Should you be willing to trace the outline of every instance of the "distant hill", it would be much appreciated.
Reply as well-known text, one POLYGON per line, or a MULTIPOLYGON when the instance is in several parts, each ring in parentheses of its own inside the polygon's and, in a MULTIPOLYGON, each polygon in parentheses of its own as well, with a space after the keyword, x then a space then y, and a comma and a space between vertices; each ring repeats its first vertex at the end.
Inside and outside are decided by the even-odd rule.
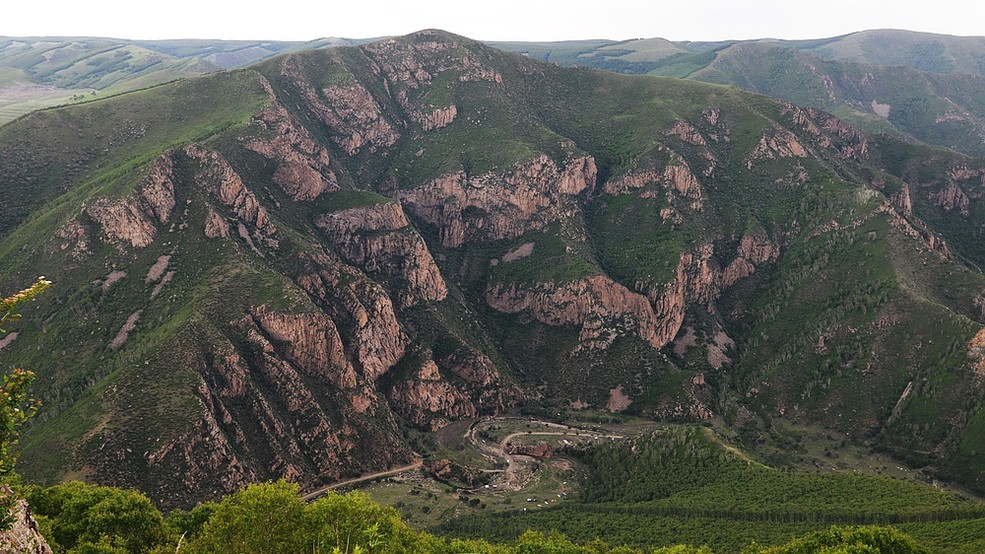
POLYGON ((985 75, 985 37, 965 37, 897 30, 869 30, 832 38, 809 41, 783 41, 787 44, 802 51, 812 53, 822 58, 835 61, 856 62, 877 65, 902 66, 922 71, 938 73, 960 73, 985 75))
POLYGON ((0 125, 35 109, 74 102, 132 90, 211 72, 245 66, 283 52, 302 49, 360 44, 368 41, 328 38, 305 42, 189 40, 136 41, 85 37, 0 37, 0 125))
POLYGON ((959 37, 904 31, 878 30, 808 41, 763 40, 731 42, 670 42, 660 39, 639 39, 621 42, 523 43, 493 43, 498 47, 557 64, 584 66, 613 71, 677 77, 735 86, 805 106, 827 110, 867 131, 896 134, 911 140, 974 155, 985 155, 985 37, 959 37))

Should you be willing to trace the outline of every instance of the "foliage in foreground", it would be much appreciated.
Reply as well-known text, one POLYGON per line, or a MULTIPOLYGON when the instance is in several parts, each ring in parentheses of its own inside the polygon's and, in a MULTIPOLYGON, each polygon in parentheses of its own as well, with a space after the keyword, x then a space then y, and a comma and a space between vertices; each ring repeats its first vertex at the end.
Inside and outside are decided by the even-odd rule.
MULTIPOLYGON (((7 483, 17 479, 14 469, 17 455, 12 450, 17 443, 19 428, 37 412, 41 402, 29 397, 28 388, 35 379, 34 373, 20 368, 14 368, 0 377, 0 481, 7 483)), ((40 295, 51 286, 51 282, 41 276, 32 286, 8 297, 0 298, 0 336, 6 335, 6 331, 3 327, 6 323, 20 318, 19 307, 40 295)), ((5 530, 14 522, 10 511, 16 499, 15 495, 9 494, 9 489, 4 489, 0 495, 0 530, 5 530)))
MULTIPOLYGON (((166 518, 139 492, 72 482, 32 491, 28 497, 43 532, 57 554, 125 554, 178 552, 185 554, 237 553, 294 554, 300 552, 317 554, 432 553, 536 554, 541 553, 572 554, 714 554, 707 546, 678 545, 643 548, 611 546, 597 539, 580 546, 557 532, 527 531, 510 543, 494 544, 481 539, 469 540, 450 539, 412 530, 392 508, 381 507, 362 493, 331 494, 307 505, 300 497, 298 485, 282 482, 252 485, 216 503, 206 503, 188 512, 177 510, 166 518)), ((908 536, 891 527, 835 527, 797 539, 784 546, 769 548, 750 544, 742 554, 874 553, 919 554, 929 552, 908 536)))

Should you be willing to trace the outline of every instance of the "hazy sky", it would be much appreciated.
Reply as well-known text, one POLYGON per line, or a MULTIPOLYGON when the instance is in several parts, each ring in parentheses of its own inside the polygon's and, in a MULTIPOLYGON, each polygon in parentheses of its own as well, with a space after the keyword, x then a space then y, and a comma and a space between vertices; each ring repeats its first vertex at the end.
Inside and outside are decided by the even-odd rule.
POLYGON ((305 40, 328 36, 359 38, 404 34, 426 28, 439 28, 481 40, 559 40, 581 38, 624 39, 642 37, 662 37, 674 40, 711 40, 757 38, 819 38, 868 29, 891 28, 960 35, 985 36, 985 3, 980 0, 678 0, 490 0, 479 2, 442 0, 406 1, 376 0, 237 0, 167 0, 148 2, 113 0, 5 0, 0 12, 0 36, 96 36, 137 39, 190 38, 305 40))

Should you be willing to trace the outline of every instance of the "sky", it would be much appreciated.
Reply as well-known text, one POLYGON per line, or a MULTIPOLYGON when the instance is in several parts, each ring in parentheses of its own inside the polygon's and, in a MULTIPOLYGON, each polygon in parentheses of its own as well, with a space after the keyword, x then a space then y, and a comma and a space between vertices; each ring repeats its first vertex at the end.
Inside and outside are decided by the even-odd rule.
POLYGON ((619 40, 648 37, 702 41, 760 38, 820 38, 862 30, 888 28, 968 36, 985 36, 985 2, 978 0, 813 0, 805 2, 794 0, 501 0, 478 2, 443 0, 319 0, 167 0, 156 2, 134 2, 130 0, 5 0, 0 12, 0 36, 93 36, 133 39, 160 39, 169 38, 307 40, 324 37, 365 38, 405 34, 425 28, 438 28, 480 40, 522 40, 539 41, 599 38, 619 40))

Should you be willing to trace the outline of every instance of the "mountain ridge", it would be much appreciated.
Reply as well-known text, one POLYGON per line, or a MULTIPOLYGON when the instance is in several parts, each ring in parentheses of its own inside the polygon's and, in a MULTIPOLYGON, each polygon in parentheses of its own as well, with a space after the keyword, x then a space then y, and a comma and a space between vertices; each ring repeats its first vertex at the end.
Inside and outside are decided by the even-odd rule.
POLYGON ((985 264, 977 237, 985 163, 961 155, 865 135, 826 113, 716 85, 558 67, 502 52, 450 33, 426 31, 362 46, 287 54, 250 68, 187 80, 77 106, 37 112, 0 129, 3 195, 23 200, 0 213, 0 282, 9 284, 42 270, 60 286, 38 304, 38 339, 17 338, 0 355, 36 369, 45 412, 23 438, 22 470, 28 478, 50 481, 70 476, 140 488, 167 507, 219 496, 252 481, 287 476, 309 489, 350 475, 408 463, 416 445, 407 429, 430 431, 455 420, 523 408, 549 410, 587 405, 674 421, 723 420, 747 444, 785 444, 799 424, 818 424, 977 491, 985 484, 975 453, 983 415, 977 365, 985 278, 962 262, 985 264))

